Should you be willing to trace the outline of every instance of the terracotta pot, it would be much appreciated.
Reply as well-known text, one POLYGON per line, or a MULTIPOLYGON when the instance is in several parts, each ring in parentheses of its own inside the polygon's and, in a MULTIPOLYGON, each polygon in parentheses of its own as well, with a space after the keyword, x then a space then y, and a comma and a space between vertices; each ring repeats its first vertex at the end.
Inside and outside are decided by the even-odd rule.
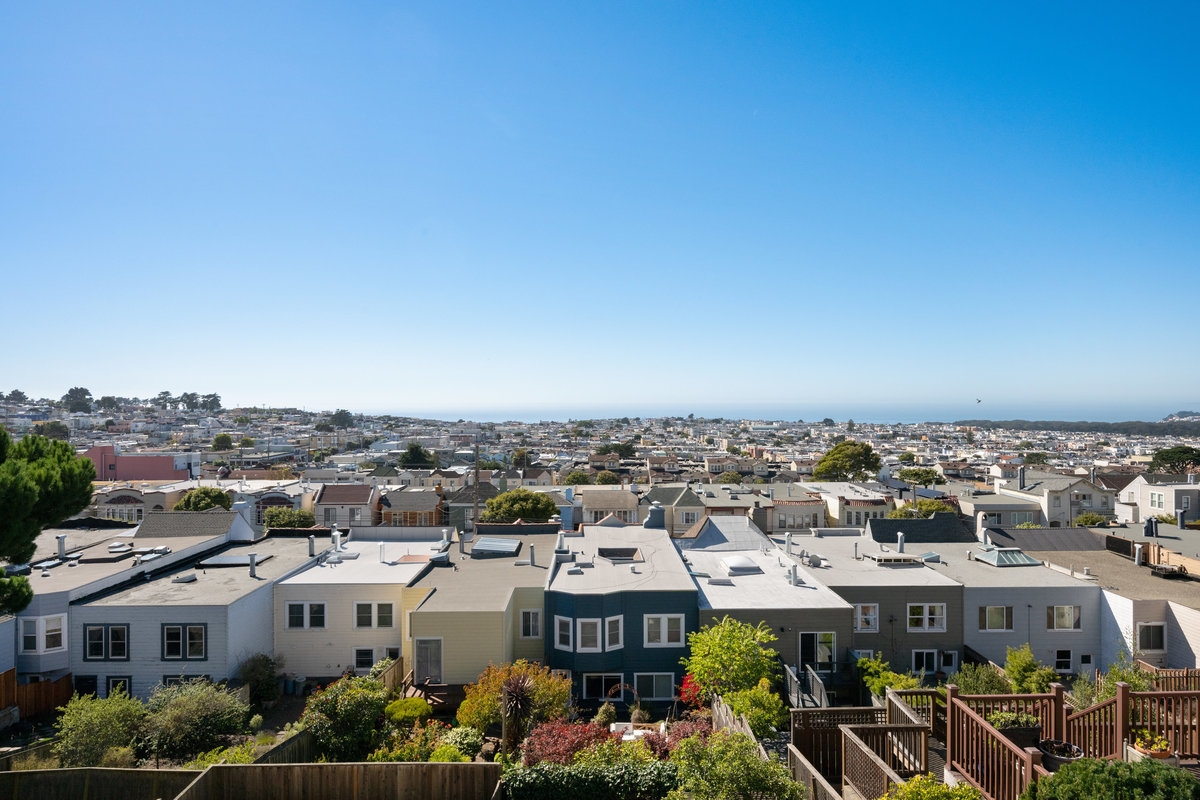
POLYGON ((1147 750, 1135 744, 1134 749, 1141 754, 1152 759, 1166 759, 1170 757, 1172 753, 1168 750, 1156 751, 1147 750))

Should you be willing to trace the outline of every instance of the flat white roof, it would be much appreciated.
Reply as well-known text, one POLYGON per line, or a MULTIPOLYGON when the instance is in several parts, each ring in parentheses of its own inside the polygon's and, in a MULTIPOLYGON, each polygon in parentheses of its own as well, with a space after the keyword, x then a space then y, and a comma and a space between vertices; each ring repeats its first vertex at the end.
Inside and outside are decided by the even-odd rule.
MULTIPOLYGON (((800 560, 800 551, 820 555, 821 567, 809 567, 816 580, 830 586, 957 586, 958 582, 936 571, 936 565, 886 565, 865 556, 869 554, 890 557, 897 556, 895 545, 881 545, 868 536, 863 535, 857 528, 852 535, 823 535, 819 537, 792 534, 792 559, 800 560), (859 558, 855 558, 855 544, 859 558)), ((931 549, 925 545, 909 543, 904 556, 916 556, 931 549)), ((782 537, 774 538, 782 546, 782 537)))
POLYGON ((341 563, 332 563, 327 559, 283 581, 278 585, 355 584, 387 584, 406 585, 428 564, 428 559, 440 550, 437 540, 409 541, 400 542, 392 541, 382 542, 384 550, 384 561, 380 560, 380 541, 358 540, 343 544, 340 554, 341 563), (345 554, 357 554, 357 557, 344 558, 345 554))
POLYGON ((722 551, 688 550, 682 553, 691 570, 693 579, 699 592, 699 605, 702 610, 721 609, 822 609, 849 608, 850 604, 814 577, 813 573, 806 568, 797 565, 797 576, 803 582, 797 586, 790 585, 789 574, 792 563, 781 551, 722 551), (737 569, 731 576, 725 566, 731 558, 747 560, 760 568, 762 572, 746 574, 737 569))

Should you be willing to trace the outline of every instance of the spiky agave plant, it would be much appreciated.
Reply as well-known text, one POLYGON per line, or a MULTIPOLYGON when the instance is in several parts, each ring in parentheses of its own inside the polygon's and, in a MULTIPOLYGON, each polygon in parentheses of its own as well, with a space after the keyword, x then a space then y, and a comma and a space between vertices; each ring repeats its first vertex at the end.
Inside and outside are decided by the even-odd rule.
POLYGON ((505 753, 510 755, 515 752, 521 740, 524 728, 532 713, 534 703, 533 682, 527 675, 517 674, 510 677, 502 684, 501 697, 501 710, 503 725, 502 737, 505 753))

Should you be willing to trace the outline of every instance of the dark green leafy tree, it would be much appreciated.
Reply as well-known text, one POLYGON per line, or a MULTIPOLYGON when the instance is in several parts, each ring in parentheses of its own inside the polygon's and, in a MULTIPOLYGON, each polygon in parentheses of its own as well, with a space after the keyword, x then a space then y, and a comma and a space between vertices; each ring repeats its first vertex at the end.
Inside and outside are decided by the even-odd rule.
POLYGON ((398 460, 398 464, 402 467, 407 468, 419 468, 432 469, 438 467, 438 460, 434 454, 427 450, 419 444, 414 442, 409 444, 405 452, 401 454, 398 460))
POLYGON ((916 456, 914 453, 905 451, 898 456, 899 463, 914 463, 916 460, 916 456))
POLYGON ((330 420, 335 427, 345 429, 353 426, 354 422, 353 415, 347 409, 337 409, 331 417, 330 420))
POLYGON ((178 402, 182 403, 187 410, 192 411, 198 410, 201 406, 201 398, 196 392, 183 392, 178 398, 178 402))
POLYGON ((754 626, 726 616, 719 623, 704 626, 698 631, 688 634, 689 655, 680 661, 703 697, 754 688, 763 678, 771 679, 775 676, 777 652, 768 645, 778 639, 764 621, 754 626))
POLYGON ((940 501, 931 499, 919 499, 914 506, 907 504, 889 513, 885 516, 890 519, 930 518, 934 513, 944 512, 949 513, 956 513, 956 509, 950 505, 940 501))
POLYGON ((53 749, 63 767, 90 767, 99 765, 103 756, 111 749, 130 746, 141 731, 146 715, 146 709, 139 700, 132 698, 121 688, 101 699, 93 695, 74 695, 64 708, 55 725, 59 739, 53 749))
POLYGON ((0 559, 15 564, 25 563, 35 553, 34 541, 43 528, 55 525, 83 510, 90 503, 95 472, 92 461, 78 457, 72 447, 64 442, 39 436, 27 436, 14 444, 5 430, 0 427, 0 559))
POLYGON ((1054 773, 1029 785, 1021 795, 1021 800, 1077 800, 1081 798, 1103 798, 1149 800, 1200 800, 1200 782, 1187 772, 1160 760, 1146 758, 1137 762, 1084 759, 1064 765, 1054 773))
POLYGON ((595 475, 595 484, 600 485, 618 485, 621 481, 620 477, 614 472, 606 470, 602 470, 595 475))
POLYGON ((90 412, 92 404, 92 396, 90 391, 83 387, 72 387, 63 396, 61 400, 64 405, 69 412, 90 412))
POLYGON ((1030 452, 1023 454, 1023 460, 1026 465, 1044 465, 1048 463, 1048 455, 1043 452, 1030 452))
POLYGON ((239 415, 234 419, 234 423, 238 425, 246 425, 251 422, 250 417, 243 415, 239 415))
POLYGON ((720 484, 740 484, 743 479, 741 474, 735 470, 728 470, 719 475, 714 482, 720 484))
POLYGON ((250 448, 254 447, 255 443, 254 439, 250 437, 242 437, 239 442, 239 448, 250 448))
POLYGON ((310 695, 301 718, 306 730, 312 734, 322 755, 333 761, 361 761, 376 746, 384 720, 384 712, 389 700, 389 693, 381 682, 366 677, 345 677, 310 695))
POLYGON ((214 451, 224 451, 233 449, 233 441, 231 436, 226 433, 222 433, 215 436, 212 443, 211 448, 214 451))
POLYGON ((334 429, 332 425, 328 423, 322 422, 316 424, 313 429, 317 432, 332 432, 334 429))
POLYGON ((616 454, 621 458, 628 459, 632 459, 636 457, 636 448, 632 442, 622 442, 620 443, 610 443, 600 446, 595 452, 602 455, 607 454, 616 454))
POLYGON ((114 396, 109 395, 107 396, 102 396, 97 402, 97 406, 100 410, 109 411, 117 410, 120 406, 119 400, 114 396))
POLYGON ((178 759, 191 757, 220 745, 224 737, 240 733, 244 730, 250 707, 241 701, 235 692, 200 677, 180 682, 168 687, 161 684, 154 689, 147 703, 148 712, 144 725, 144 735, 147 748, 157 756, 178 759))
POLYGON ((546 493, 532 492, 526 489, 518 488, 503 493, 486 501, 486 508, 480 518, 480 522, 511 523, 519 519, 528 522, 544 523, 559 512, 553 501, 546 493))
POLYGON ((153 400, 153 404, 164 410, 165 410, 175 405, 176 400, 173 394, 167 390, 163 390, 157 394, 153 400))
POLYGON ((847 423, 846 428, 847 432, 855 432, 856 425, 853 419, 849 419, 847 423))
POLYGON ((64 423, 56 420, 52 420, 35 425, 31 433, 35 436, 42 436, 53 439, 59 440, 64 442, 69 440, 71 431, 64 423))
POLYGON ((563 480, 563 485, 586 485, 592 483, 592 478, 588 473, 581 470, 574 470, 567 474, 563 480))
POLYGON ((1200 468, 1200 448, 1185 446, 1179 446, 1156 451, 1148 467, 1149 472, 1184 473, 1196 468, 1200 468))
POLYGON ((205 511, 218 506, 227 510, 231 509, 232 501, 229 496, 216 487, 199 487, 186 493, 173 507, 172 511, 205 511))
POLYGON ((529 467, 531 463, 531 458, 529 450, 525 448, 517 448, 512 455, 511 461, 513 469, 524 469, 529 467))
POLYGON ((315 517, 312 511, 301 509, 295 509, 279 506, 266 508, 263 513, 263 526, 268 529, 283 528, 309 528, 315 526, 315 517))
POLYGON ((8 393, 5 399, 10 403, 26 403, 28 399, 27 395, 21 390, 14 389, 8 393))
POLYGON ((813 476, 816 481, 857 481, 866 480, 877 474, 881 465, 880 459, 869 444, 850 441, 842 441, 835 445, 820 461, 814 470, 813 476))
POLYGON ((686 739, 672 752, 670 759, 677 767, 679 785, 667 795, 668 800, 730 800, 734 798, 775 798, 779 800, 804 800, 805 792, 801 785, 793 781, 786 767, 777 760, 763 760, 759 753, 759 745, 746 734, 719 729, 707 737, 693 736, 686 739))
POLYGON ((210 393, 202 396, 200 400, 200 405, 203 410, 215 412, 221 410, 221 400, 219 395, 215 393, 210 393))

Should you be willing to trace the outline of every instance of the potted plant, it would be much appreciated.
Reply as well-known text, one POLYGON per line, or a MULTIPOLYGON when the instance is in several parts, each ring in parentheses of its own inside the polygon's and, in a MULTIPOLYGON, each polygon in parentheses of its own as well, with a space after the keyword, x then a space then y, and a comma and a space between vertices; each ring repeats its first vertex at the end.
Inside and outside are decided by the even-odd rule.
POLYGON ((1154 759, 1167 759, 1170 755, 1170 743, 1164 736, 1152 733, 1146 729, 1135 730, 1134 747, 1140 753, 1154 759))
POLYGON ((1036 715, 1028 712, 1010 711, 996 711, 986 716, 986 721, 1003 734, 1015 745, 1023 749, 1029 747, 1037 747, 1041 734, 1041 719, 1036 715))
POLYGON ((1054 772, 1064 765, 1080 760, 1083 756, 1081 748, 1062 740, 1050 739, 1043 739, 1038 742, 1038 747, 1042 754, 1042 765, 1047 771, 1054 772))

